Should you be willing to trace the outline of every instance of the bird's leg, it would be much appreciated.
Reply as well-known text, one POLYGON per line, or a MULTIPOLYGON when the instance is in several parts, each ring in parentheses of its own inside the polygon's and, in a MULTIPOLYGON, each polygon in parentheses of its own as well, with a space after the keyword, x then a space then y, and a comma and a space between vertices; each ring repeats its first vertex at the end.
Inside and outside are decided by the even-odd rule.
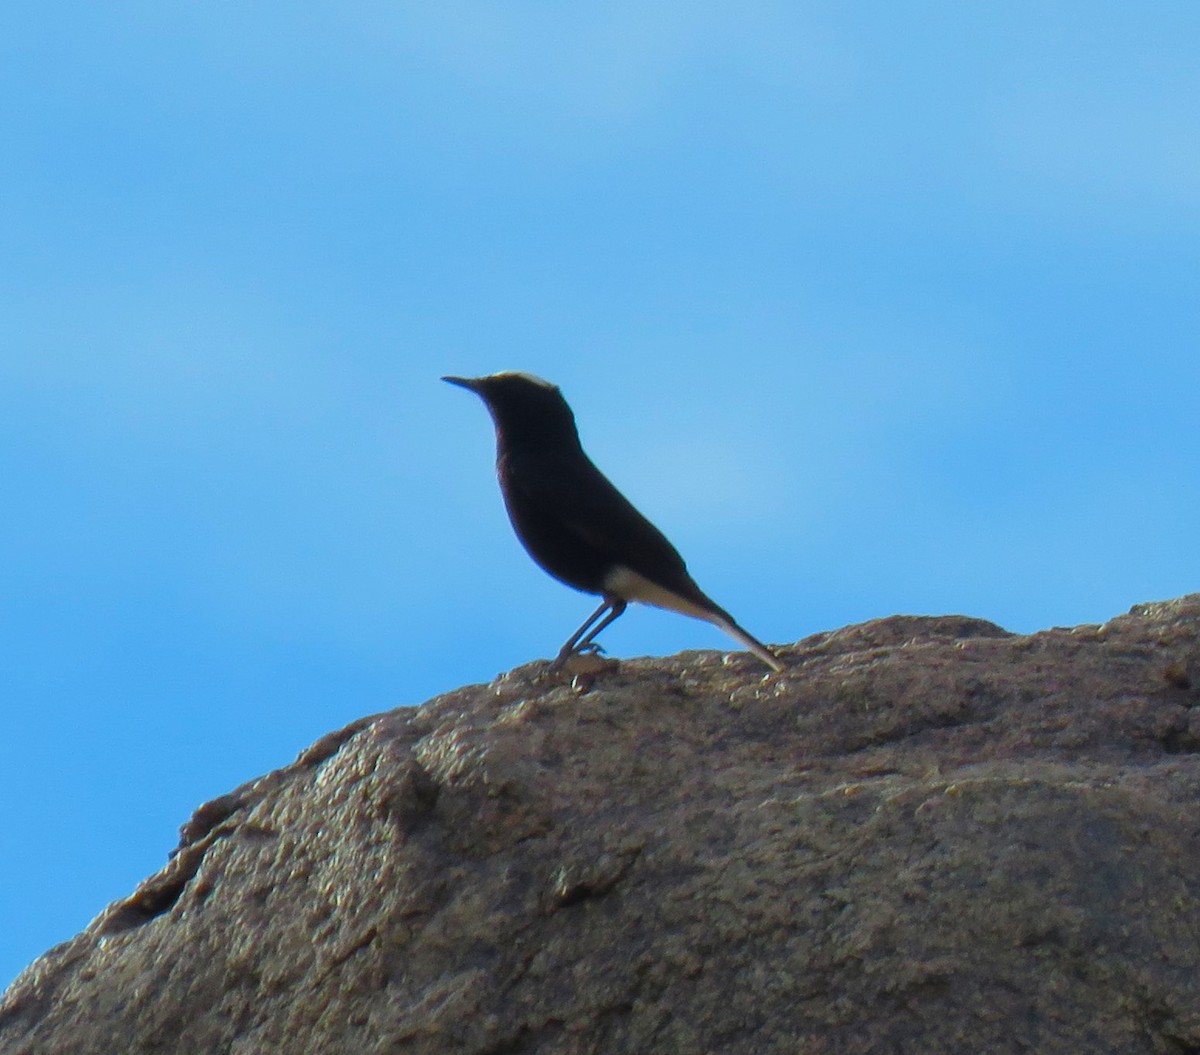
POLYGON ((559 669, 568 657, 576 652, 576 646, 587 631, 611 606, 612 601, 606 596, 600 606, 593 612, 587 618, 571 636, 559 651, 550 669, 559 669))
POLYGON ((585 637, 575 645, 574 652, 602 650, 599 645, 594 643, 594 638, 624 612, 628 603, 622 598, 610 598, 609 603, 610 610, 607 615, 588 632, 585 637))
POLYGON ((606 596, 601 604, 571 636, 561 649, 551 665, 552 670, 558 670, 571 655, 587 651, 599 650, 599 646, 594 643, 595 636, 623 613, 627 605, 623 599, 606 596))

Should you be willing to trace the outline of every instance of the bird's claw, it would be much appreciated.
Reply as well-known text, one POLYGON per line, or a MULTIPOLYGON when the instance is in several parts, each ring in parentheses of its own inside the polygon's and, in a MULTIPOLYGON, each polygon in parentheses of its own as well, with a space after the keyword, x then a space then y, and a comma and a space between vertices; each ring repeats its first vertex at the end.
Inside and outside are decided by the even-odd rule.
POLYGON ((602 655, 606 654, 606 650, 597 642, 593 641, 577 647, 572 651, 571 655, 584 655, 588 654, 595 655, 602 655))
POLYGON ((563 651, 550 663, 549 671, 555 672, 565 669, 575 672, 585 672, 591 673, 617 665, 615 660, 602 658, 606 650, 596 642, 589 642, 568 651, 563 651))

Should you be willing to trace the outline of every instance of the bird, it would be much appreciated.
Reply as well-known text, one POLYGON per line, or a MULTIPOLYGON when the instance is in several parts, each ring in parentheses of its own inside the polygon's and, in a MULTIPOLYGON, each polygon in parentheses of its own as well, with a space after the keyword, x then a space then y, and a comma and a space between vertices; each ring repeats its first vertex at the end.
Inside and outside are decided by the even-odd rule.
POLYGON ((506 510, 516 535, 532 559, 552 577, 580 591, 601 596, 603 602, 565 642, 550 666, 559 670, 573 655, 603 651, 594 638, 637 601, 709 621, 738 641, 775 672, 785 670, 783 662, 698 587, 674 545, 601 473, 582 448, 573 412, 558 387, 530 373, 505 371, 478 377, 443 376, 441 380, 473 392, 483 400, 495 426, 497 475, 506 510))

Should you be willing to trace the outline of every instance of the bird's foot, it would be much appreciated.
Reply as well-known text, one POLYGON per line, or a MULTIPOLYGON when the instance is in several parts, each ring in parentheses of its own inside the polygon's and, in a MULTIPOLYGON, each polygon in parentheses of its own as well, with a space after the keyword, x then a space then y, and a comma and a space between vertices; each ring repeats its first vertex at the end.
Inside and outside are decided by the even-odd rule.
POLYGON ((594 641, 579 647, 561 652, 550 664, 549 672, 554 673, 564 670, 573 675, 594 673, 618 666, 618 660, 605 658, 603 648, 594 641))
POLYGON ((572 655, 584 655, 588 654, 597 655, 602 655, 606 654, 606 650, 597 642, 592 641, 579 646, 573 650, 572 655))

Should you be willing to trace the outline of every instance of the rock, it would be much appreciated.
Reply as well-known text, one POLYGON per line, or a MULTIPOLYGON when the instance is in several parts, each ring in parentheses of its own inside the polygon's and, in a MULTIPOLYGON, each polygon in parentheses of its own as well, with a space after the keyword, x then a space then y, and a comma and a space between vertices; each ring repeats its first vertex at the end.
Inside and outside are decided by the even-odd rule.
POLYGON ((414 707, 362 720, 318 742, 294 763, 200 807, 166 867, 16 979, 0 1007, 2 1055, 99 1055, 178 1052, 531 1055, 666 1053, 1170 1053, 1200 1052, 1200 594, 1135 609, 1109 623, 1016 636, 980 619, 894 617, 811 637, 785 652, 794 667, 775 676, 746 654, 691 653, 554 677, 538 662, 414 707))

